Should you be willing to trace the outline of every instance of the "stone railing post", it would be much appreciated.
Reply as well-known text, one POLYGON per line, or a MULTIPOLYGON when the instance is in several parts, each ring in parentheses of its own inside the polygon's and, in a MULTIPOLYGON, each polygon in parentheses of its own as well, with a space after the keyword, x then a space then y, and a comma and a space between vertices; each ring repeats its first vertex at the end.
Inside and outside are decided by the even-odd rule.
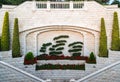
POLYGON ((50 10, 50 1, 47 1, 47 10, 50 10))
POLYGON ((70 10, 73 10, 73 1, 70 1, 70 10))

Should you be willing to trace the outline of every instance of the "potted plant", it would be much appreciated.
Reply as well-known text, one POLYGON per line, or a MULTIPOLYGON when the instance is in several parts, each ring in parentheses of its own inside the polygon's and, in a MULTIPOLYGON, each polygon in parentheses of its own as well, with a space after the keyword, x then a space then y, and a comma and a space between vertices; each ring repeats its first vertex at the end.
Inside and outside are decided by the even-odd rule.
POLYGON ((34 57, 33 53, 32 52, 28 52, 25 56, 24 61, 24 65, 29 65, 37 63, 37 59, 35 58, 34 57))

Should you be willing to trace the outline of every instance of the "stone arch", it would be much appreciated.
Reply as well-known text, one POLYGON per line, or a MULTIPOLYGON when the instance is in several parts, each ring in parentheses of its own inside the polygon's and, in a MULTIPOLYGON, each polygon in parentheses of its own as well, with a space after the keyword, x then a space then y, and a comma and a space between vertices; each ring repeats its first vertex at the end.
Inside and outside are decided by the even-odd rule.
MULTIPOLYGON (((99 33, 99 32, 94 30, 86 29, 74 26, 45 26, 47 27, 42 28, 44 27, 41 27, 37 29, 33 29, 22 32, 21 31, 21 36, 24 35, 22 36, 26 38, 24 40, 25 42, 24 43, 26 46, 24 46, 24 50, 25 48, 24 52, 23 50, 21 51, 25 54, 27 52, 27 45, 30 44, 32 44, 30 43, 26 42, 30 40, 29 37, 34 37, 32 38, 33 40, 32 41, 34 42, 31 42, 35 44, 34 46, 34 50, 31 52, 34 52, 34 54, 38 54, 37 50, 38 51, 37 41, 37 37, 39 33, 47 32, 54 31, 67 31, 76 32, 82 34, 83 38, 84 36, 84 43, 85 43, 86 42, 87 43, 86 41, 87 37, 86 37, 88 34, 93 37, 93 43, 92 44, 94 45, 91 45, 95 47, 92 47, 95 49, 93 51, 93 49, 90 51, 96 52, 96 48, 95 48, 96 43, 95 38, 96 36, 94 35, 99 33), (31 34, 33 35, 30 35, 31 34)), ((84 47, 84 51, 84 55, 89 55, 87 54, 91 52, 87 52, 87 47, 84 47)), ((88 46, 86 45, 84 44, 84 45, 84 46, 88 46)), ((32 45, 31 49, 33 47, 32 45)))

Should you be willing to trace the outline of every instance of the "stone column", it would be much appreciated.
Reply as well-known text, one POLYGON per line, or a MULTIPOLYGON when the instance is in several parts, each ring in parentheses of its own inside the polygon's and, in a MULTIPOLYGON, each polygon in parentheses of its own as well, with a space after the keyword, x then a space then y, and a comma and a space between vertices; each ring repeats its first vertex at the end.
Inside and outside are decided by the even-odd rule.
POLYGON ((99 38, 97 34, 94 34, 95 38, 95 54, 97 57, 99 50, 99 38))
POLYGON ((23 41, 24 39, 23 43, 24 42, 23 46, 24 44, 24 56, 26 54, 27 46, 26 48, 27 44, 26 46, 27 42, 26 43, 27 33, 25 34, 24 35, 23 41))
POLYGON ((70 1, 70 10, 73 10, 73 1, 70 1))
POLYGON ((50 10, 50 1, 47 1, 47 10, 50 10))

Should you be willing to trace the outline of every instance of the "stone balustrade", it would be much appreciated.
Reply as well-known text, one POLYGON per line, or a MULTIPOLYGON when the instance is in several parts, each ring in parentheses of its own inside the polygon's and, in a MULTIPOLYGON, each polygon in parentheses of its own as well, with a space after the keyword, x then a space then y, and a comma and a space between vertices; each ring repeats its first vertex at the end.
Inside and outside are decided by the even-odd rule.
POLYGON ((80 1, 81 2, 72 2, 74 1, 66 2, 49 2, 51 1, 43 2, 38 1, 34 2, 34 3, 37 9, 80 9, 84 7, 84 2, 80 1))

